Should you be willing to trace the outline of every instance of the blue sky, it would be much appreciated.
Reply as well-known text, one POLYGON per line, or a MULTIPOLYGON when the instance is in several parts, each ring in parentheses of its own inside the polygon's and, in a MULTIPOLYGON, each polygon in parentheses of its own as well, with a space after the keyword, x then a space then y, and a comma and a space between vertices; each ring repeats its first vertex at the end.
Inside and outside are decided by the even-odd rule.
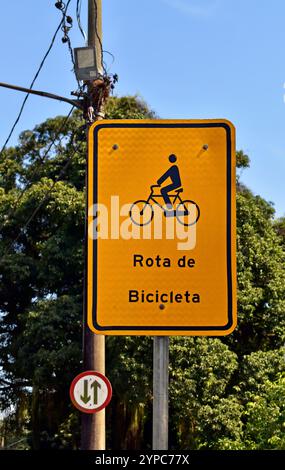
MULTIPOLYGON (((116 59, 109 72, 119 73, 119 83, 115 90, 117 94, 140 94, 161 118, 227 118, 235 124, 237 132, 237 148, 245 151, 251 157, 251 168, 243 172, 242 179, 254 192, 274 202, 278 217, 285 214, 285 105, 283 96, 285 92, 285 30, 284 26, 285 10, 284 0, 157 0, 103 0, 104 48, 113 53, 116 59)), ((60 13, 54 6, 55 0, 13 0, 13 2, 1 2, 0 57, 0 81, 28 86, 36 70, 60 19, 60 13)), ((76 87, 67 46, 61 43, 59 34, 55 45, 36 83, 36 88, 68 96, 76 87)), ((21 120, 11 141, 14 145, 20 131, 31 128, 48 117, 69 112, 67 105, 35 97, 30 97, 21 120)), ((22 94, 0 88, 0 144, 4 142, 23 98, 22 94)), ((74 20, 71 38, 74 47, 85 45, 75 22, 75 9, 76 0, 71 0, 70 13, 74 20)), ((86 10, 87 0, 82 0, 82 24, 86 25, 86 10)), ((104 58, 109 66, 113 62, 107 54, 104 58)))

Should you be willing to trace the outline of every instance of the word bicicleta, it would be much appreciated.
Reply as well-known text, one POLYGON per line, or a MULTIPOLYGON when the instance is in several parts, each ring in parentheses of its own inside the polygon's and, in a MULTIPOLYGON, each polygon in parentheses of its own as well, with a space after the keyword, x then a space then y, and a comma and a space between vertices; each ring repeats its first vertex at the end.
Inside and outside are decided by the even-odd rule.
POLYGON ((184 302, 189 303, 193 302, 194 303, 200 303, 200 295, 196 293, 192 294, 187 290, 182 293, 175 293, 174 291, 170 291, 166 293, 162 293, 157 290, 153 292, 147 292, 143 289, 139 291, 137 290, 129 290, 129 303, 135 302, 150 303, 180 303, 184 302))

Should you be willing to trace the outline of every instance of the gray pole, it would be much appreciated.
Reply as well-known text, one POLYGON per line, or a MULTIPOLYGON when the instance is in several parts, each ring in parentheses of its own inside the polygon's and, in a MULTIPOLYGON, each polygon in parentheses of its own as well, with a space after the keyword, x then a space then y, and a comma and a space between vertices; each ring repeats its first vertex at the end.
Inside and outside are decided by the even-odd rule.
POLYGON ((153 450, 168 450, 168 397, 169 375, 169 337, 163 336, 154 336, 153 357, 153 450))
MULTIPOLYGON (((100 412, 92 414, 83 414, 82 421, 81 448, 84 450, 105 450, 106 445, 105 430, 105 410, 101 410, 100 412)), ((105 337, 102 335, 97 335, 92 332, 86 324, 86 298, 84 310, 85 310, 84 339, 84 366, 85 370, 94 370, 105 374, 105 337)), ((88 46, 95 46, 97 71, 103 75, 102 58, 102 0, 88 0, 88 46)), ((95 115, 100 111, 103 115, 103 109, 95 110, 95 115)), ((89 88, 92 92, 93 83, 89 83, 89 88)))

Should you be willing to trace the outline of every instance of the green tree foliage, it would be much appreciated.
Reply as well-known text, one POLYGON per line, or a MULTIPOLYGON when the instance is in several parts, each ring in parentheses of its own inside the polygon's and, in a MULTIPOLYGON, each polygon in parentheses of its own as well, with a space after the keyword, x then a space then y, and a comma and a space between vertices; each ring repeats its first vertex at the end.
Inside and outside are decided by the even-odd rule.
POLYGON ((241 354, 259 349, 267 349, 279 347, 284 343, 285 323, 285 276, 284 263, 285 259, 284 250, 279 238, 274 229, 273 217, 274 211, 271 205, 258 196, 254 197, 248 189, 244 189, 237 194, 237 265, 239 294, 238 299, 238 327, 229 339, 233 349, 241 354))
POLYGON ((248 448, 261 450, 264 449, 273 449, 284 450, 285 446, 285 377, 283 373, 274 382, 267 380, 264 384, 264 389, 262 394, 253 395, 250 400, 246 403, 245 410, 246 420, 245 433, 245 441, 248 448))
POLYGON ((242 151, 243 150, 240 150, 236 152, 236 164, 237 168, 248 168, 250 165, 250 161, 249 156, 242 151))
POLYGON ((280 217, 282 218, 277 219, 274 225, 277 233, 282 239, 283 243, 284 246, 285 244, 285 217, 280 217))
MULTIPOLYGON (((3 409, 13 408, 1 428, 11 442, 15 438, 10 428, 12 422, 25 444, 33 448, 79 448, 80 416, 70 403, 68 391, 71 380, 82 369, 81 352, 83 255, 86 146, 80 115, 75 111, 65 126, 63 117, 53 118, 20 135, 18 145, 6 150, 0 158, 0 274, 1 278, 0 297, 1 327, 0 363, 2 370, 0 378, 0 402, 3 409), (29 224, 24 224, 39 205, 39 209, 29 224), (67 159, 73 152, 77 149, 64 173, 67 159), (54 139, 56 144, 49 150, 54 139)), ((172 337, 170 347, 170 446, 175 449, 284 449, 284 373, 285 291, 285 267, 284 220, 274 221, 274 208, 241 184, 239 176, 237 197, 238 301, 238 329, 227 338, 194 338, 172 337)), ((148 337, 125 337, 107 338, 107 373, 113 385, 114 397, 107 410, 108 444, 112 449, 151 448, 152 366, 152 339, 148 337)), ((155 118, 154 113, 137 97, 110 98, 107 109, 107 118, 155 118)), ((242 170, 249 166, 249 157, 240 150, 237 154, 237 167, 242 170)))
POLYGON ((212 447, 219 436, 230 435, 238 430, 236 413, 239 408, 237 403, 235 408, 226 393, 227 388, 231 378, 238 366, 236 354, 230 351, 228 347, 218 339, 206 338, 172 338, 170 361, 171 366, 170 395, 172 407, 170 415, 172 420, 172 426, 176 430, 177 448, 188 448, 197 449, 208 443, 212 447))

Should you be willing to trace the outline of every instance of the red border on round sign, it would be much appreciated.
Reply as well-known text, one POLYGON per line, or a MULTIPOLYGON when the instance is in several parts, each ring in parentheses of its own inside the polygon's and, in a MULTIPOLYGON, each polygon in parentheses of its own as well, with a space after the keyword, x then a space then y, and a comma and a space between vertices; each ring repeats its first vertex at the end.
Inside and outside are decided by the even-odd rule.
POLYGON ((107 377, 102 374, 99 372, 89 370, 91 371, 86 371, 81 373, 74 378, 71 384, 70 389, 70 397, 73 404, 76 408, 85 413, 92 414, 100 411, 106 407, 109 403, 112 397, 112 387, 110 382, 107 377), (74 389, 77 382, 83 377, 88 376, 92 375, 92 376, 101 378, 104 382, 106 384, 107 388, 108 391, 106 400, 98 408, 90 409, 83 408, 81 405, 79 405, 75 399, 74 394, 74 389))

